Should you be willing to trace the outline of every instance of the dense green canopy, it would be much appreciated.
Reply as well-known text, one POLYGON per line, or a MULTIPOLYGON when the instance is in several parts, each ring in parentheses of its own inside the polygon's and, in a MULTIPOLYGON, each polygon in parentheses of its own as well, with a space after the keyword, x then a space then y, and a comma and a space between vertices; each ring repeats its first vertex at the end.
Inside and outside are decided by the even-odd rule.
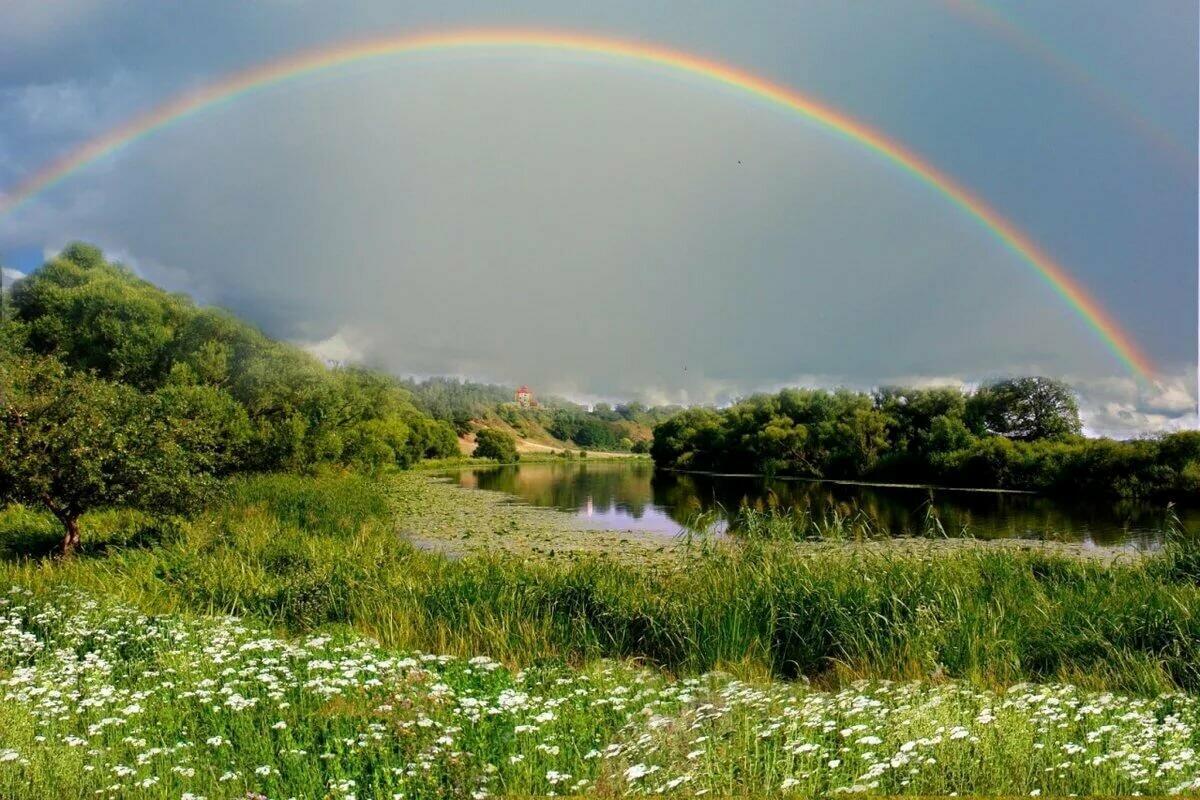
POLYGON ((846 391, 785 389, 777 394, 753 396, 725 409, 693 408, 655 426, 652 455, 659 465, 685 469, 776 473, 809 477, 936 483, 945 485, 1022 489, 1069 494, 1184 497, 1200 494, 1200 432, 1186 432, 1127 442, 1082 437, 1075 397, 1063 383, 1044 378, 1020 378, 993 383, 970 393, 949 388, 915 389, 888 387, 869 394, 846 391))
POLYGON ((457 438, 451 426, 417 409, 407 391, 387 376, 356 368, 330 368, 298 348, 274 340, 225 311, 198 307, 187 297, 166 292, 106 259, 95 247, 75 243, 12 288, 10 320, 4 324, 1 351, 6 429, 0 456, 4 497, 79 512, 101 504, 160 505, 161 493, 149 488, 153 481, 169 476, 183 495, 188 476, 214 477, 242 470, 298 470, 329 462, 367 468, 408 465, 419 459, 458 454, 457 438), (167 471, 160 454, 177 451, 182 457, 167 471), (86 466, 70 462, 83 451, 92 453, 86 466), (87 444, 73 451, 68 445, 72 435, 87 444), (125 472, 141 469, 136 481, 125 472), (119 452, 117 444, 135 449, 119 452))

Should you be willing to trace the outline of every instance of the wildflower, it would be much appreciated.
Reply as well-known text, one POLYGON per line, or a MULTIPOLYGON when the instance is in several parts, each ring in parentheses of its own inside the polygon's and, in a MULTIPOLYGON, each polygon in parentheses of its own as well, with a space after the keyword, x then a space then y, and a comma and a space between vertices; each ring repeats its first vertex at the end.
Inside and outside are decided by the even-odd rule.
POLYGON ((656 768, 647 767, 645 764, 637 763, 625 770, 624 775, 626 781, 633 782, 638 780, 654 771, 656 768))

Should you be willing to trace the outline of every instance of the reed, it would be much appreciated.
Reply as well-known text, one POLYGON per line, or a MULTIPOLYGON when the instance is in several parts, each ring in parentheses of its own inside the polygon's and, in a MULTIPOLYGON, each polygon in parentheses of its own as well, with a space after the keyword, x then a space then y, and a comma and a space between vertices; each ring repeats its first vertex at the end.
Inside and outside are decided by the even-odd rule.
MULTIPOLYGON (((486 654, 520 665, 555 656, 579 663, 600 657, 636 658, 682 674, 729 666, 742 672, 838 683, 855 678, 958 677, 985 687, 1054 679, 1139 692, 1200 688, 1200 587, 1195 579, 1194 542, 1181 542, 1158 557, 1115 563, 1092 562, 1054 554, 916 545, 899 550, 857 544, 859 523, 837 517, 791 525, 787 530, 812 530, 846 544, 814 550, 796 547, 773 533, 779 517, 759 521, 767 533, 738 541, 709 541, 664 559, 635 564, 601 554, 532 559, 498 555, 452 559, 412 548, 391 528, 387 485, 350 473, 311 478, 263 476, 231 483, 222 506, 165 530, 150 528, 145 520, 104 515, 84 521, 91 549, 74 560, 11 559, 2 566, 5 579, 41 590, 80 588, 119 599, 146 611, 231 614, 252 617, 294 633, 332 624, 351 626, 393 647, 466 655, 486 654), (105 525, 117 532, 107 538, 97 529, 105 525)), ((36 538, 44 523, 27 511, 11 510, 0 516, 0 539, 12 554, 14 543, 36 538)))

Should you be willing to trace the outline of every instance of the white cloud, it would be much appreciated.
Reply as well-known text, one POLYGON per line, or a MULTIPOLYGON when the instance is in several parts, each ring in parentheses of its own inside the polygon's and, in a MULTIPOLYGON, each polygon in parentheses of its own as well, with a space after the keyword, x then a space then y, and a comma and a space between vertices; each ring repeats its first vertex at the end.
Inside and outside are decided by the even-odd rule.
POLYGON ((352 327, 343 327, 332 335, 322 340, 305 342, 299 341, 295 343, 327 364, 353 364, 362 362, 366 357, 371 341, 360 331, 352 327))
POLYGON ((1113 378, 1097 380, 1077 380, 1072 383, 1080 398, 1080 407, 1086 433, 1125 438, 1142 434, 1177 430, 1196 429, 1200 424, 1197 414, 1196 383, 1195 367, 1170 375, 1161 376, 1151 383, 1130 378, 1113 378))

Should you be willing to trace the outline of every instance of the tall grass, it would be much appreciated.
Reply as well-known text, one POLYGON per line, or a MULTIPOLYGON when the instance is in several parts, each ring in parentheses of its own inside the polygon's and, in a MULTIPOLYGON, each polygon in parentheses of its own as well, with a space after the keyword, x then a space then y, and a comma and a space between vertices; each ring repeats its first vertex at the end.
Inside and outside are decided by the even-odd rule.
MULTIPOLYGON (((722 530, 742 540, 788 542, 812 541, 857 542, 891 538, 894 533, 870 511, 856 505, 830 504, 820 508, 805 505, 781 506, 776 496, 769 492, 765 503, 744 504, 732 515, 719 505, 694 516, 686 525, 691 541, 711 537, 714 533, 722 530)), ((924 515, 917 537, 939 539, 949 538, 951 534, 943 525, 931 495, 923 505, 924 515)), ((972 538, 966 526, 952 532, 956 538, 972 538)))
POLYGON ((1200 584, 1200 537, 1186 529, 1172 505, 1168 505, 1165 528, 1165 543, 1162 562, 1171 578, 1180 581, 1189 581, 1195 584, 1200 584))
MULTIPOLYGON (((525 665, 550 656, 580 661, 607 656, 642 659, 676 672, 694 673, 720 667, 837 683, 855 677, 962 677, 985 687, 1036 679, 1063 679, 1098 688, 1151 692, 1173 688, 1200 689, 1200 589, 1185 555, 1107 564, 1050 554, 973 549, 843 547, 813 551, 764 539, 686 549, 673 559, 636 565, 601 556, 531 560, 500 556, 451 559, 412 548, 389 524, 387 486, 351 474, 312 478, 266 476, 232 483, 224 504, 150 542, 115 540, 74 561, 28 560, 5 563, 3 577, 45 592, 69 586, 115 596, 148 611, 216 612, 256 617, 282 629, 301 631, 332 623, 351 625, 391 646, 468 655, 486 654, 525 665)), ((8 543, 43 523, 12 511, 0 519, 0 539, 8 543)))

